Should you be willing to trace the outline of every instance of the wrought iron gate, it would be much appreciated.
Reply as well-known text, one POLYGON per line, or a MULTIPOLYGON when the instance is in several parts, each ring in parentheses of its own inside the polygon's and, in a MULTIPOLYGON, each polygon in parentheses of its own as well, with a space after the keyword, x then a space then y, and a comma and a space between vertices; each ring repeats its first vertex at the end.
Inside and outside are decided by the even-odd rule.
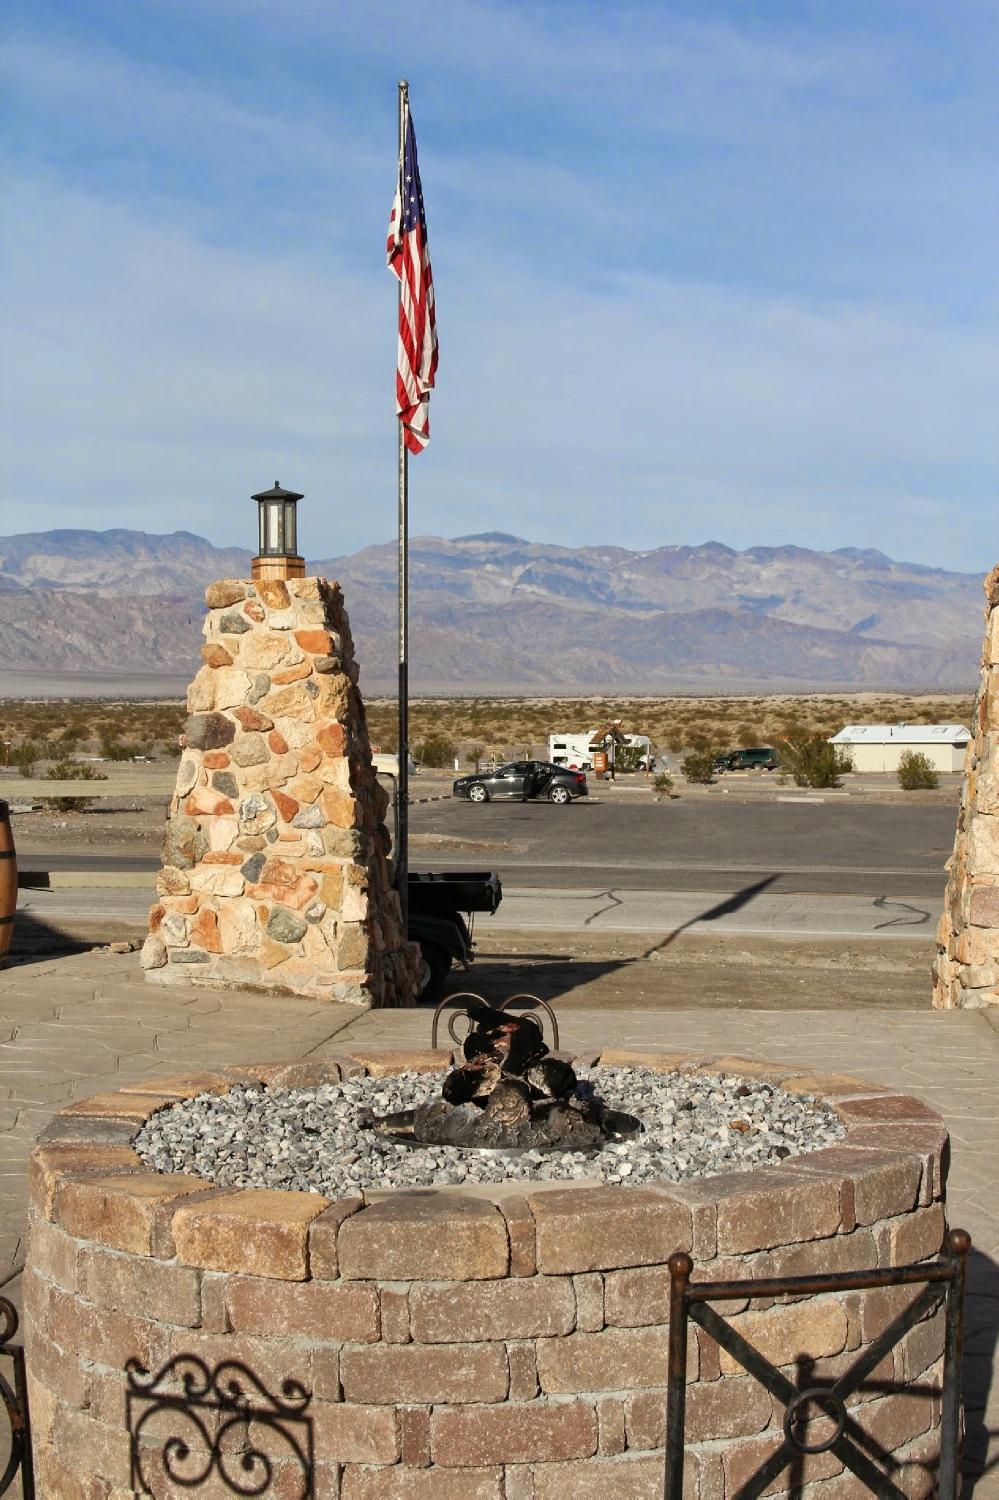
POLYGON ((21 1345, 13 1343, 18 1327, 18 1316, 13 1304, 0 1295, 0 1359, 12 1361, 12 1381, 7 1380, 4 1370, 0 1367, 0 1397, 5 1411, 10 1433, 8 1461, 0 1477, 0 1496, 7 1492, 19 1474, 21 1482, 22 1500, 34 1500, 35 1495, 24 1353, 21 1345))
POLYGON ((689 1319, 698 1324, 784 1407, 783 1441, 738 1491, 733 1500, 757 1500, 778 1475, 806 1454, 832 1451, 869 1491, 883 1500, 905 1500, 904 1494, 857 1445, 864 1431, 846 1409, 846 1400, 915 1323, 945 1303, 945 1337, 938 1500, 957 1500, 960 1405, 960 1368, 966 1262, 971 1243, 968 1233, 956 1229, 948 1234, 944 1258, 934 1263, 865 1272, 691 1283, 693 1263, 688 1254, 676 1253, 670 1259, 671 1286, 665 1500, 681 1500, 684 1470, 686 1370, 689 1319), (775 1298, 908 1285, 923 1287, 910 1305, 862 1352, 845 1373, 831 1383, 798 1388, 708 1304, 759 1297, 775 1298), (819 1409, 834 1422, 832 1434, 814 1444, 798 1431, 810 1405, 819 1409))

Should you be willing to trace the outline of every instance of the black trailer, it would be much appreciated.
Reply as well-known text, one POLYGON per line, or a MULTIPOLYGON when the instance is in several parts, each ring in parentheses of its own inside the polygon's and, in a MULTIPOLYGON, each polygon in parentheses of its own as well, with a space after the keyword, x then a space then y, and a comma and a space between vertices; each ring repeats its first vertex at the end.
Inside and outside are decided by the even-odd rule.
POLYGON ((439 873, 408 873, 409 938, 419 944, 422 958, 419 1001, 437 1004, 453 963, 457 962, 467 968, 472 961, 474 914, 494 913, 503 897, 500 876, 494 872, 447 871, 439 873))

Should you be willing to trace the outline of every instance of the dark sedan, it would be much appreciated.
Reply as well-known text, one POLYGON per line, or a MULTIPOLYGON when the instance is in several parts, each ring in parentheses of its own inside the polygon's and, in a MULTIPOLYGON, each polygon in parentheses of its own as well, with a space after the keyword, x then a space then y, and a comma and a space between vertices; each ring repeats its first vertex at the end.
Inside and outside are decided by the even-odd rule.
POLYGON ((549 763, 537 761, 523 761, 507 764, 497 769, 459 778, 453 782, 452 794, 479 803, 495 800, 546 800, 558 804, 565 804, 589 793, 585 774, 549 763))

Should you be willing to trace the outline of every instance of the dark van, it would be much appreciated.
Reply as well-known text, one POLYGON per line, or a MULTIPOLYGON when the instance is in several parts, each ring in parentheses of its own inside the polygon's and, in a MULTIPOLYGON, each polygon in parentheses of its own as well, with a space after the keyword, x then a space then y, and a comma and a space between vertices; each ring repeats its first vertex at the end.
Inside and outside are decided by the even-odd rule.
POLYGON ((732 751, 716 758, 714 768, 716 772, 757 769, 773 770, 778 768, 779 760, 777 752, 772 747, 755 747, 732 751))

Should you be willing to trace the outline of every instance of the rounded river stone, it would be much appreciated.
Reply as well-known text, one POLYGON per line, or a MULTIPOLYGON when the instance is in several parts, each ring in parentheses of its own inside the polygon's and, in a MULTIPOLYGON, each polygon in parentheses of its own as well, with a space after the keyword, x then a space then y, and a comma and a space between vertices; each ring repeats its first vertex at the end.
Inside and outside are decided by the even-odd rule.
POLYGON ((205 750, 220 749, 232 743, 237 729, 230 719, 217 712, 190 715, 184 724, 184 733, 188 745, 205 750))

